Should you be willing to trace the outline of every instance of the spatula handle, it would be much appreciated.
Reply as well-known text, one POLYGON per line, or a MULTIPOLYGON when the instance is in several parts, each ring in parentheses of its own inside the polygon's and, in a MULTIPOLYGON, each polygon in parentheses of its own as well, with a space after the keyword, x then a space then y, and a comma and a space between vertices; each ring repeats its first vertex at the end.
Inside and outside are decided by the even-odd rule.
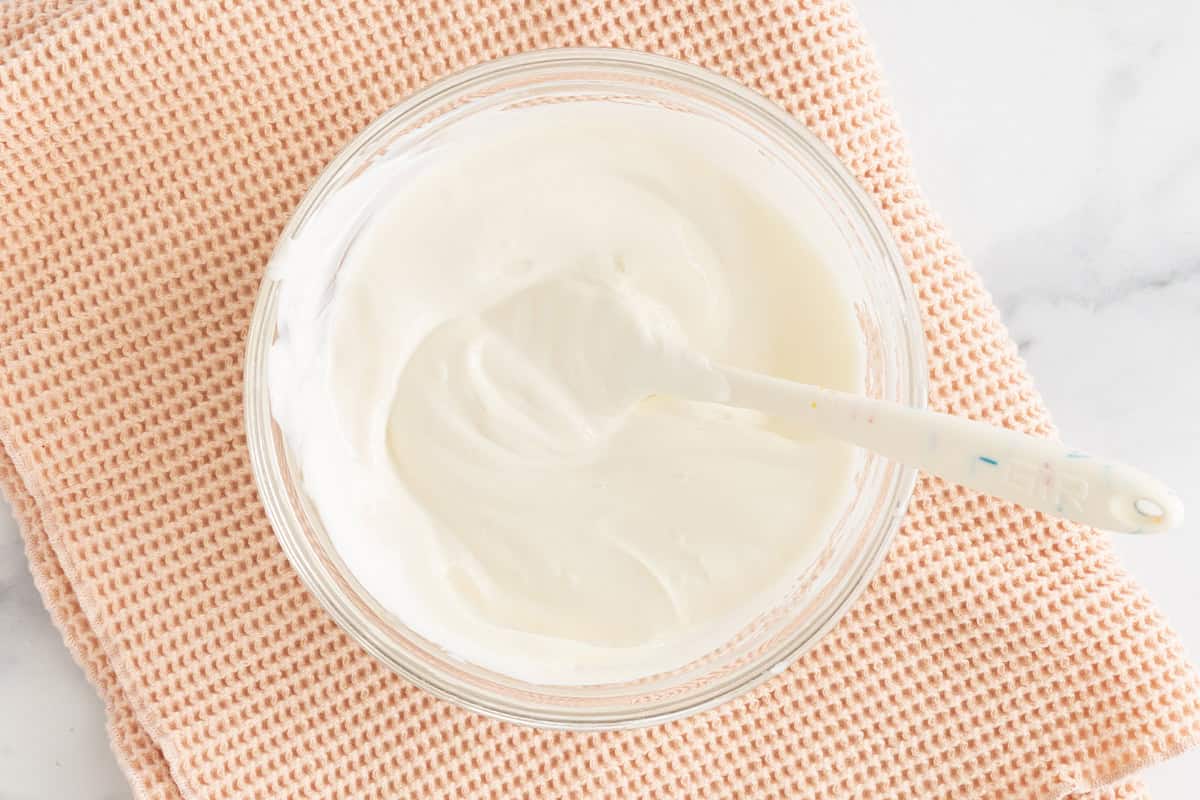
POLYGON ((1164 532, 1182 522, 1183 510, 1181 500, 1159 480, 1129 466, 1089 456, 1057 442, 962 418, 793 382, 731 368, 720 369, 729 384, 728 404, 757 409, 774 415, 808 420, 823 432, 968 487, 1051 515, 1114 531, 1134 534, 1164 532))

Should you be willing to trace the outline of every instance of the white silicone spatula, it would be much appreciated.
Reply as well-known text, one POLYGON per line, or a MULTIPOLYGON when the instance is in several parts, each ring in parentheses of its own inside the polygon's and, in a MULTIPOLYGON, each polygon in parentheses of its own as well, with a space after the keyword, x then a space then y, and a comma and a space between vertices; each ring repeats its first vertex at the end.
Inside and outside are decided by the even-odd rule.
MULTIPOLYGON (((1128 466, 1091 457, 1059 443, 959 417, 900 405, 712 363, 706 356, 692 349, 669 312, 626 287, 614 287, 599 281, 579 280, 565 284, 558 303, 541 303, 543 309, 575 304, 571 319, 588 335, 570 336, 571 346, 563 347, 561 338, 548 340, 544 333, 551 325, 524 325, 525 338, 513 341, 515 353, 539 353, 533 372, 548 372, 567 387, 563 397, 586 388, 574 402, 559 402, 538 410, 540 417, 553 418, 556 410, 573 409, 570 427, 579 428, 576 417, 591 417, 610 425, 647 395, 662 394, 758 410, 774 416, 802 420, 823 433, 963 485, 1050 515, 1113 531, 1139 534, 1165 531, 1181 523, 1183 511, 1179 498, 1158 480, 1128 466)), ((530 408, 524 397, 507 403, 508 408, 530 408)))
POLYGON ((771 415, 805 420, 821 432, 976 490, 1055 516, 1112 531, 1137 534, 1163 532, 1181 523, 1184 509, 1178 497, 1163 483, 1131 467, 1090 456, 1059 443, 963 418, 793 382, 735 368, 712 365, 707 367, 725 380, 706 383, 714 390, 696 393, 694 383, 679 387, 696 398, 762 411, 771 415))

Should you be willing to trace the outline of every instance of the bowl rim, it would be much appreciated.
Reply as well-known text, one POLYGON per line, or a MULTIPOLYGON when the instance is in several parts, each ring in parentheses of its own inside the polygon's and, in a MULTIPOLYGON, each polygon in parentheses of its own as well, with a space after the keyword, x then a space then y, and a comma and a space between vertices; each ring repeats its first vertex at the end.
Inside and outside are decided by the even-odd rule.
POLYGON ((319 572, 302 537, 284 534, 299 522, 295 510, 277 489, 284 477, 269 444, 272 418, 264 379, 267 355, 273 339, 279 281, 275 276, 280 252, 332 190, 345 166, 400 121, 467 89, 548 68, 599 69, 667 78, 739 106, 811 153, 815 164, 825 168, 821 176, 831 179, 879 251, 900 304, 906 335, 900 345, 909 366, 907 404, 925 408, 928 392, 928 372, 924 334, 915 289, 890 228, 879 209, 833 151, 797 119, 759 93, 713 71, 674 58, 621 48, 570 47, 528 51, 482 62, 429 83, 381 114, 340 150, 311 183, 283 229, 260 283, 247 335, 243 381, 244 426, 254 481, 275 537, 306 588, 345 633, 385 667, 438 698, 495 719, 545 729, 592 731, 635 728, 663 723, 710 709, 746 692, 784 670, 839 622, 876 574, 899 529, 912 498, 918 470, 898 464, 894 501, 879 527, 882 532, 859 560, 839 595, 823 610, 824 620, 806 635, 792 638, 736 681, 684 704, 673 701, 670 708, 626 706, 621 712, 570 708, 553 714, 533 713, 465 694, 456 683, 400 663, 382 648, 343 605, 341 595, 319 572))

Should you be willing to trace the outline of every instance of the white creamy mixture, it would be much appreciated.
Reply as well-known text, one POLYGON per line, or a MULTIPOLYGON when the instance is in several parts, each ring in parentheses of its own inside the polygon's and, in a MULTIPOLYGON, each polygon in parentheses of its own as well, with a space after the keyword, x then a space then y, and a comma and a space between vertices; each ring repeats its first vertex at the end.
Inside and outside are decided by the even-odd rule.
POLYGON ((856 462, 852 449, 750 413, 648 392, 679 385, 697 397, 719 388, 686 347, 717 361, 848 390, 860 390, 863 361, 851 303, 809 244, 804 224, 766 192, 773 166, 754 147, 702 120, 682 122, 666 112, 608 104, 573 103, 505 113, 503 126, 478 126, 402 163, 379 162, 278 253, 280 335, 269 360, 271 402, 309 496, 342 560, 364 588, 408 627, 460 658, 531 683, 574 684, 630 680, 681 666, 721 644, 783 595, 815 554, 846 502, 856 462), (347 215, 364 217, 346 250, 347 215))

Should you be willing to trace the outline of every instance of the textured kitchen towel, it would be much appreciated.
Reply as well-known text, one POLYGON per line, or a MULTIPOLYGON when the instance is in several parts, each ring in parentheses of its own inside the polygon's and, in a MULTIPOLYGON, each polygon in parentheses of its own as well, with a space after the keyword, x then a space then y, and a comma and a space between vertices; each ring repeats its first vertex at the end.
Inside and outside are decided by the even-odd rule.
POLYGON ((1200 683, 1159 614, 1115 562, 1103 537, 931 479, 921 480, 902 531, 878 576, 841 624, 789 670, 741 699, 694 718, 645 730, 593 735, 535 731, 481 718, 419 692, 376 664, 339 631, 304 589, 277 546, 252 484, 242 426, 241 361, 251 306, 270 251, 291 209, 325 163, 373 117, 432 79, 490 57, 552 45, 609 45, 657 51, 715 69, 774 99, 829 144, 878 203, 903 252, 923 310, 934 408, 1048 435, 1049 420, 986 294, 919 194, 875 63, 852 11, 844 2, 635 0, 213 0, 6 0, 0 14, 0 480, 21 521, 33 573, 53 618, 107 704, 113 747, 139 798, 599 797, 1138 797, 1132 773, 1200 738, 1200 683))

